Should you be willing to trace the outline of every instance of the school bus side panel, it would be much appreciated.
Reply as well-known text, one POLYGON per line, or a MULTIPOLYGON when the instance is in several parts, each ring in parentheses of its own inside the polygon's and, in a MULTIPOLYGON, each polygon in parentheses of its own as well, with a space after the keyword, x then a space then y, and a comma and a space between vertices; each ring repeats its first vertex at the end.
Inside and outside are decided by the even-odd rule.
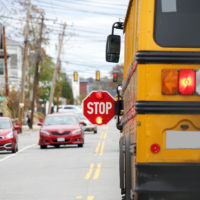
POLYGON ((129 18, 128 16, 127 21, 125 27, 125 47, 124 70, 124 80, 134 60, 135 55, 137 50, 138 50, 138 43, 137 39, 138 35, 137 30, 138 30, 137 25, 138 27, 139 9, 139 0, 131 0, 130 3, 129 18))

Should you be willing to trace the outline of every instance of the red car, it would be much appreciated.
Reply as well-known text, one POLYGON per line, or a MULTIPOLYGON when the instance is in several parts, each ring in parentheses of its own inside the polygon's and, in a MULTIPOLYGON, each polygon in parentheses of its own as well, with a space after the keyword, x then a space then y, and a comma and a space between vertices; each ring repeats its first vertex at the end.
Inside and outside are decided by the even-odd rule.
POLYGON ((6 117, 0 117, 0 150, 5 150, 13 152, 11 153, 16 153, 18 150, 18 138, 17 131, 13 125, 13 124, 10 118, 6 117))
POLYGON ((39 125, 43 125, 42 126, 40 130, 40 135, 39 144, 41 149, 47 148, 47 145, 52 145, 56 147, 59 147, 60 145, 69 144, 77 144, 79 148, 80 147, 83 147, 84 141, 84 134, 81 126, 82 122, 79 122, 79 121, 75 114, 71 113, 54 113, 56 114, 51 114, 47 115, 43 123, 39 122, 38 126, 39 125))

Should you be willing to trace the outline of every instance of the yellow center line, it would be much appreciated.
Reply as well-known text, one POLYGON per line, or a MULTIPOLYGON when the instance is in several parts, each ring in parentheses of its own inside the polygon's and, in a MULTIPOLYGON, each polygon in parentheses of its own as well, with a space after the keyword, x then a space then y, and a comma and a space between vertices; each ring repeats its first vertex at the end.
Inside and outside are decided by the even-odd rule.
POLYGON ((88 196, 87 200, 94 200, 94 196, 88 196))
POLYGON ((106 139, 107 135, 107 133, 104 133, 104 139, 106 139))
POLYGON ((82 199, 82 196, 76 196, 76 199, 82 199))
POLYGON ((93 171, 94 165, 94 163, 91 163, 90 166, 90 168, 85 177, 85 178, 87 181, 90 177, 93 171))
POLYGON ((98 153, 100 148, 101 142, 98 142, 95 152, 95 156, 97 156, 98 153))
POLYGON ((101 169, 101 163, 98 163, 97 168, 94 175, 93 179, 95 180, 99 178, 100 173, 101 169))
POLYGON ((102 132, 100 136, 100 139, 103 139, 104 133, 102 132))
POLYGON ((100 155, 101 157, 103 154, 105 142, 103 141, 101 146, 100 155))

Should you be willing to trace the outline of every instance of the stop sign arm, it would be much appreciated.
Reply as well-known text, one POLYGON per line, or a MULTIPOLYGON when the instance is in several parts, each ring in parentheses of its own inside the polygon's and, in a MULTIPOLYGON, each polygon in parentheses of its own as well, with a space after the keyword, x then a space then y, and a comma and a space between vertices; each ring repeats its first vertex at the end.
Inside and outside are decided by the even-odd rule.
POLYGON ((83 101, 83 113, 84 115, 91 123, 99 125, 106 124, 114 117, 115 113, 115 101, 111 95, 106 91, 92 91, 83 101))
POLYGON ((123 114, 124 108, 123 98, 121 94, 120 93, 121 90, 119 90, 119 85, 117 88, 117 98, 115 102, 115 115, 117 115, 117 124, 116 124, 118 129, 121 130, 122 130, 122 125, 120 120, 120 116, 124 115, 123 114))

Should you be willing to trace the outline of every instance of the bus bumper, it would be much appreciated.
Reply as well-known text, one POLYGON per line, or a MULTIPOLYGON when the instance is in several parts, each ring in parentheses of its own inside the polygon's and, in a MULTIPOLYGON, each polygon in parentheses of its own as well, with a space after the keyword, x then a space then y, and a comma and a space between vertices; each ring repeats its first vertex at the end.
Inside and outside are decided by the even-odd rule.
POLYGON ((136 186, 135 190, 136 194, 138 200, 183 200, 200 199, 200 164, 180 164, 168 163, 164 164, 154 163, 150 164, 148 163, 144 164, 140 164, 136 163, 136 186))

